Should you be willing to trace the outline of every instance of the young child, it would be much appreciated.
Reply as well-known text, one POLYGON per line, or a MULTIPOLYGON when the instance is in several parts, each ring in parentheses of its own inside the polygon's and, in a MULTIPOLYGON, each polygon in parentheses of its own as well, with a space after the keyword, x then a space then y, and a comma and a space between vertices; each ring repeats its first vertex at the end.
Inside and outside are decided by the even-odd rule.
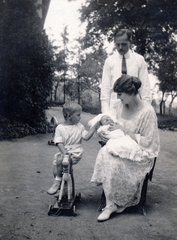
POLYGON ((84 127, 80 122, 82 109, 80 105, 76 103, 72 102, 68 102, 63 105, 63 112, 64 120, 65 120, 63 124, 59 124, 56 128, 54 138, 54 143, 58 146, 59 152, 54 156, 53 165, 54 165, 53 174, 55 179, 54 183, 51 188, 46 192, 49 194, 55 194, 58 190, 60 188, 62 173, 62 164, 63 158, 66 153, 70 154, 72 164, 77 164, 80 160, 82 156, 83 150, 82 146, 81 145, 82 139, 87 141, 91 138, 99 126, 99 123, 94 124, 90 129, 89 131, 86 131, 84 127))
POLYGON ((104 134, 108 140, 105 147, 106 147, 109 153, 115 156, 118 156, 122 158, 126 158, 130 159, 134 161, 140 161, 143 153, 142 149, 140 147, 135 140, 134 140, 120 129, 117 129, 113 131, 109 130, 111 124, 117 123, 113 116, 109 114, 100 114, 97 116, 93 119, 89 121, 88 125, 91 127, 95 122, 99 122, 100 126, 97 131, 97 134, 104 134))

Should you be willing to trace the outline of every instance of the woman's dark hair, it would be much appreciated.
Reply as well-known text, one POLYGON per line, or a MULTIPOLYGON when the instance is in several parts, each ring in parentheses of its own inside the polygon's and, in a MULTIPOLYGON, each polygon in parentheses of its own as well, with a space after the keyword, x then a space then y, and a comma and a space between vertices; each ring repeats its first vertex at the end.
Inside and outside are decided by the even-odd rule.
POLYGON ((114 92, 119 93, 121 92, 126 93, 131 95, 134 94, 136 95, 137 94, 139 89, 141 86, 141 81, 136 77, 131 76, 127 75, 123 75, 119 78, 118 78, 114 84, 113 88, 114 92))

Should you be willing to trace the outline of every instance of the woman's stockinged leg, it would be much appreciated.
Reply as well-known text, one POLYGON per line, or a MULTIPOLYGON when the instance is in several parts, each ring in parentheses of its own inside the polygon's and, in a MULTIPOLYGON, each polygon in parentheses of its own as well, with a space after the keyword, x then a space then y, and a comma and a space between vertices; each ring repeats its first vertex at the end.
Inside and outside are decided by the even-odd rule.
MULTIPOLYGON (((120 213, 124 211, 126 207, 127 206, 119 206, 115 204, 111 199, 110 201, 109 195, 105 192, 107 191, 104 191, 106 200, 106 206, 102 211, 102 213, 98 216, 97 220, 99 221, 97 222, 102 222, 108 220, 110 218, 111 214, 117 212, 115 213, 120 213)), ((104 188, 104 183, 103 185, 103 190, 104 188)))
POLYGON ((104 190, 106 201, 106 207, 109 207, 115 205, 115 203, 109 199, 109 198, 105 192, 104 190))
MULTIPOLYGON (((124 211, 126 207, 126 205, 124 206, 119 206, 114 202, 111 200, 110 201, 109 195, 105 193, 106 203, 106 207, 110 208, 108 207, 113 206, 115 205, 117 208, 116 213, 120 213, 124 211)), ((104 192, 106 192, 105 190, 104 192)))
POLYGON ((98 216, 97 220, 98 222, 102 222, 108 220, 110 218, 111 214, 117 211, 117 207, 115 203, 111 201, 107 195, 106 194, 105 192, 106 203, 106 207, 102 210, 102 213, 98 216))

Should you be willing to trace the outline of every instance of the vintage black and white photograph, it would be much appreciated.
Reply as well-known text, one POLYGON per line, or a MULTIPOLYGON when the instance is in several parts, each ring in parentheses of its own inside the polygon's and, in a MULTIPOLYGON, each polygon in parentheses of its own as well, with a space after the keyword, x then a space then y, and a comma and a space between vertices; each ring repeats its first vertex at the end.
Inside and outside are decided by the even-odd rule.
POLYGON ((162 240, 177 240, 177 37, 177 0, 0 0, 0 240, 162 240))

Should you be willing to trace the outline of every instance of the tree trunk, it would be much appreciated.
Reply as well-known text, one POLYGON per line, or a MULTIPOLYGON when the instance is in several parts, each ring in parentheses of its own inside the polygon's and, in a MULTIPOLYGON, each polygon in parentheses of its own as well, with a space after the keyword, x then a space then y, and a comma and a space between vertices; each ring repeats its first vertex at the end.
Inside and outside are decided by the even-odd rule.
POLYGON ((171 98, 171 100, 169 106, 169 114, 170 116, 173 115, 172 110, 172 106, 173 102, 176 97, 176 95, 172 95, 171 98))
POLYGON ((164 98, 165 92, 162 92, 162 96, 160 104, 160 115, 165 114, 165 103, 164 98))
POLYGON ((162 110, 163 100, 161 100, 160 105, 160 115, 162 115, 162 110))
POLYGON ((171 102, 169 104, 169 114, 171 117, 172 113, 172 106, 173 100, 171 100, 171 102))
POLYGON ((54 100, 56 103, 57 95, 57 91, 59 83, 57 81, 56 87, 55 85, 54 96, 54 100))
POLYGON ((79 78, 77 83, 78 85, 78 103, 79 105, 81 101, 81 97, 80 94, 81 96, 80 84, 80 80, 79 78))
POLYGON ((163 101, 163 114, 165 114, 165 109, 166 111, 165 106, 165 101, 163 101))

